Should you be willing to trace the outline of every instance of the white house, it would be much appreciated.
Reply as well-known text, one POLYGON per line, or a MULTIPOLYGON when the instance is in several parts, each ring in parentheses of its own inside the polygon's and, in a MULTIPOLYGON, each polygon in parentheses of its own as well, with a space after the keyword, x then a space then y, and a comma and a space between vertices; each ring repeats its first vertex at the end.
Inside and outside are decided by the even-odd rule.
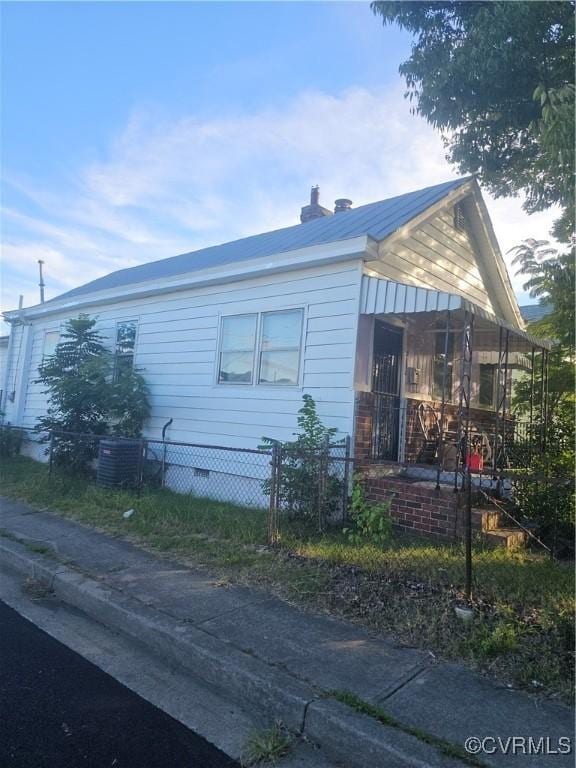
POLYGON ((499 430, 508 418, 510 370, 544 357, 546 344, 528 337, 478 184, 473 178, 463 178, 353 209, 349 200, 337 200, 335 213, 319 205, 317 188, 302 211, 300 224, 109 274, 42 304, 4 313, 12 328, 2 389, 6 422, 31 428, 47 404, 35 376, 42 357, 54 349, 63 322, 81 312, 98 317, 98 327, 118 353, 132 358, 146 379, 151 395, 152 412, 145 434, 156 439, 171 418, 168 439, 234 447, 257 447, 263 435, 283 440, 291 439, 304 392, 312 396, 325 423, 352 437, 355 454, 366 461, 439 462, 447 434, 452 439, 463 403, 480 433, 493 435, 483 441, 487 460, 498 451, 499 430))

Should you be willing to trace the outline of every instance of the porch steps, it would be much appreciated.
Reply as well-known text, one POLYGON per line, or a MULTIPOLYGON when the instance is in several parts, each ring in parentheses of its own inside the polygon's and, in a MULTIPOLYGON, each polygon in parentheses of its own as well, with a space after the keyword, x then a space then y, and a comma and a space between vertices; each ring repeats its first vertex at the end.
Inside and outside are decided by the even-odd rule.
POLYGON ((527 534, 522 530, 518 528, 499 528, 494 530, 484 532, 483 537, 488 545, 496 547, 503 547, 509 550, 515 549, 525 546, 527 539, 527 534))
POLYGON ((501 525, 501 513, 495 510, 483 508, 476 508, 472 510, 473 520, 472 525, 474 530, 478 530, 484 533, 500 529, 501 525))
POLYGON ((472 524, 474 530, 480 533, 485 543, 494 547, 503 547, 507 549, 515 549, 524 545, 527 540, 527 535, 523 530, 507 525, 506 516, 496 509, 478 508, 472 509, 473 519, 472 524))

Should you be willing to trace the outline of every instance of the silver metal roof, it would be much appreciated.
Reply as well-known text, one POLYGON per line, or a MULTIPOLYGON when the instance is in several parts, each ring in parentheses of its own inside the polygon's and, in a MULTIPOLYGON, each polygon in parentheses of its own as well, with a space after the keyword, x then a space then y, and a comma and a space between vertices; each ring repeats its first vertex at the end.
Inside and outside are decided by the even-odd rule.
POLYGON ((365 274, 362 279, 360 310, 361 314, 393 314, 400 315, 451 310, 467 310, 490 324, 507 329, 517 338, 537 347, 550 349, 552 345, 549 340, 537 338, 458 295, 426 288, 412 286, 365 274))
POLYGON ((101 291, 144 282, 169 278, 207 268, 265 257, 310 246, 335 242, 366 235, 377 241, 383 240, 457 187, 469 181, 469 177, 447 182, 308 222, 176 256, 117 271, 83 285, 54 298, 52 302, 101 291))

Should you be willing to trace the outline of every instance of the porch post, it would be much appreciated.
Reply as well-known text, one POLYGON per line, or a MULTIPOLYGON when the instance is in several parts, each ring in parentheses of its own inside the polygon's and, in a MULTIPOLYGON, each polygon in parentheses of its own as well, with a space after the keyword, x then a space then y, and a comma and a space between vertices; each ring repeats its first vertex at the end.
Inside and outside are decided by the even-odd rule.
MULTIPOLYGON (((442 380, 442 394, 441 409, 439 431, 439 452, 443 451, 444 421, 445 416, 446 394, 446 384, 448 368, 449 335, 450 329, 450 309, 446 314, 446 323, 444 343, 443 377, 442 380)), ((442 468, 440 460, 437 463, 436 491, 440 489, 440 476, 442 468)))
POLYGON ((533 455, 533 419, 534 397, 535 371, 534 373, 535 359, 535 349, 532 345, 531 354, 531 378, 530 385, 529 416, 529 433, 528 437, 529 445, 529 458, 531 464, 533 455))
POLYGON ((470 423, 470 402, 472 359, 472 342, 474 323, 474 314, 466 310, 464 316, 464 322, 462 340, 462 354, 460 372, 458 418, 458 448, 456 456, 456 464, 454 478, 454 491, 458 491, 458 472, 462 449, 464 466, 463 477, 463 483, 469 467, 466 467, 466 458, 468 450, 470 423))
POLYGON ((542 347, 541 351, 540 368, 540 413, 539 436, 539 448, 541 454, 543 452, 545 443, 544 436, 545 412, 545 351, 542 347))
POLYGON ((506 329, 505 340, 504 367, 502 402, 502 440, 501 467, 502 470, 506 461, 506 409, 507 405, 508 379, 509 355, 509 341, 510 331, 506 329))
POLYGON ((498 359, 496 379, 497 390, 496 397, 495 423, 494 430, 493 465, 495 474, 498 469, 498 464, 500 453, 500 443, 499 439, 500 423, 500 412, 502 397, 502 373, 503 351, 503 336, 504 332, 502 326, 499 327, 499 336, 498 359))
POLYGON ((549 403, 548 377, 549 371, 549 352, 547 349, 543 354, 545 355, 544 372, 544 408, 543 431, 543 451, 545 451, 547 446, 547 430, 549 403))

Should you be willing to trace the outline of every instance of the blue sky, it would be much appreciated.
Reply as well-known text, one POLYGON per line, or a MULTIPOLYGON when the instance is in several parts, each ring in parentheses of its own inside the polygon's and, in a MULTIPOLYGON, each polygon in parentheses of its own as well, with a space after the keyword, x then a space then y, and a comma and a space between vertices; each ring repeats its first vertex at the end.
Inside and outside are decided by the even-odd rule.
MULTIPOLYGON (((334 197, 350 197, 357 205, 453 178, 454 172, 446 163, 440 137, 420 118, 410 115, 397 65, 409 54, 410 37, 394 28, 383 28, 366 3, 120 2, 11 2, 2 4, 2 176, 2 308, 13 308, 23 293, 26 306, 38 302, 36 259, 44 258, 47 298, 115 269, 294 223, 313 183, 321 185, 321 200, 331 207, 334 197)), ((488 202, 503 250, 529 236, 545 238, 554 215, 550 212, 527 218, 516 200, 488 202)))

